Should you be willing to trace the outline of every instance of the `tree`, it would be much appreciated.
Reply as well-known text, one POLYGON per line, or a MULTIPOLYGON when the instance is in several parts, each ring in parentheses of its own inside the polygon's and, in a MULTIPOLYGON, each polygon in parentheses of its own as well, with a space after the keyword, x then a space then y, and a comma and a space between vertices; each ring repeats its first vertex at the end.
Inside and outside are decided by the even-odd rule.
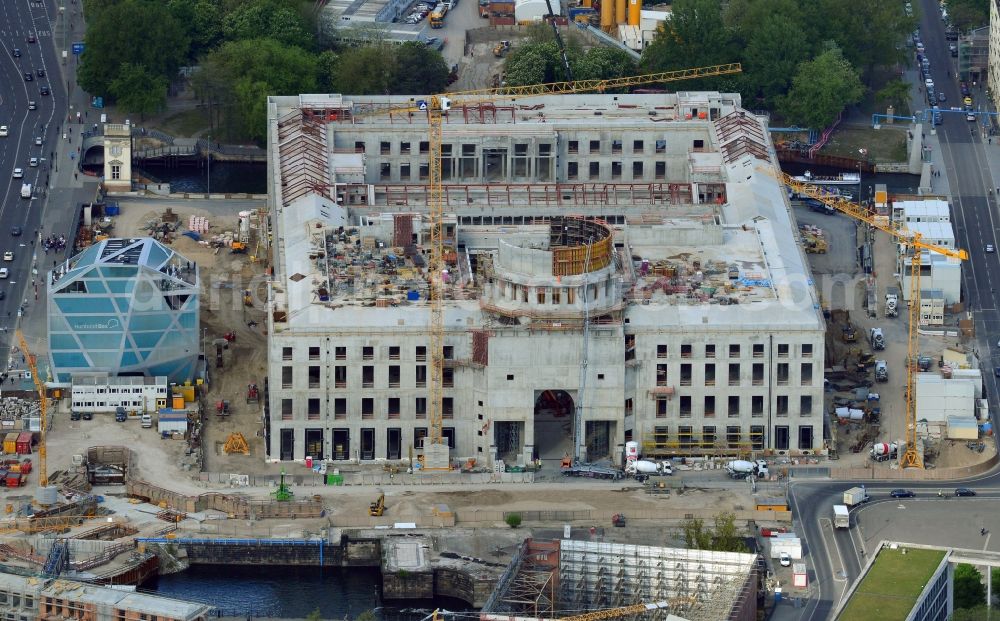
POLYGON ((355 621, 377 621, 377 617, 372 610, 365 610, 356 617, 355 621))
POLYGON ((552 56, 546 48, 547 44, 525 44, 514 49, 508 56, 504 64, 504 74, 507 84, 513 86, 546 83, 552 56))
POLYGON ((875 66, 890 65, 903 61, 909 53, 903 45, 907 35, 919 25, 915 17, 907 17, 899 0, 867 0, 863 2, 854 2, 842 0, 821 0, 815 3, 812 19, 820 23, 824 37, 832 37, 851 63, 862 70, 867 79, 871 80, 875 66))
MULTIPOLYGON (((641 64, 646 72, 667 71, 733 62, 739 58, 731 31, 723 21, 723 0, 676 0, 672 5, 671 19, 664 22, 651 44, 643 51, 641 64)), ((684 83, 684 88, 694 90, 710 87, 706 80, 691 80, 684 83)), ((719 88, 718 82, 714 82, 715 88, 719 88)))
POLYGON ((980 621, 991 618, 991 612, 985 604, 971 608, 966 609, 960 608, 956 608, 948 621, 980 621))
POLYGON ((305 617, 306 621, 322 621, 323 617, 321 611, 319 607, 317 607, 305 617))
POLYGON ((336 86, 335 91, 345 94, 368 95, 387 95, 391 93, 395 64, 395 58, 390 44, 379 44, 343 50, 341 54, 333 82, 336 86))
POLYGON ((394 70, 395 74, 391 89, 393 94, 434 93, 439 93, 444 91, 448 84, 449 69, 442 55, 422 42, 408 42, 394 48, 396 61, 394 70))
POLYGON ((143 121, 146 115, 154 114, 163 110, 166 104, 168 83, 166 79, 161 76, 153 74, 142 65, 131 63, 122 63, 119 67, 116 77, 111 83, 108 91, 117 101, 120 107, 130 113, 138 113, 143 121))
POLYGON ((522 516, 518 513, 510 513, 506 515, 504 522, 511 528, 516 529, 521 525, 522 521, 522 516))
POLYGON ((637 71, 636 64, 628 54, 622 50, 601 46, 590 48, 574 65, 571 64, 575 79, 579 80, 588 79, 610 79, 635 75, 637 71))
POLYGON ((742 51, 743 74, 738 78, 746 106, 753 102, 753 107, 773 107, 781 95, 787 93, 798 64, 812 55, 814 45, 806 32, 802 9, 795 0, 772 0, 765 2, 750 0, 733 0, 727 7, 725 21, 742 51))
POLYGON ((909 111, 910 99, 910 87, 908 83, 900 79, 896 79, 886 83, 884 87, 875 94, 876 101, 886 106, 891 105, 895 110, 895 114, 900 115, 904 115, 909 111))
POLYGON ((971 608, 984 604, 986 591, 982 582, 983 576, 972 564, 959 563, 955 568, 953 577, 954 597, 955 608, 971 608))
POLYGON ((169 0, 167 6, 170 12, 185 29, 187 35, 191 42, 190 53, 190 58, 196 58, 208 51, 220 42, 222 35, 222 12, 217 0, 169 0))
POLYGON ((249 0, 226 15, 223 21, 223 32, 226 39, 230 41, 267 38, 276 40, 284 44, 296 46, 308 49, 313 47, 313 39, 308 25, 297 11, 278 0, 249 0))
POLYGON ((161 77, 169 81, 175 77, 178 69, 187 58, 190 43, 183 27, 163 4, 149 0, 124 0, 119 3, 100 10, 89 24, 85 37, 85 50, 80 58, 80 66, 77 72, 79 83, 88 92, 95 95, 111 96, 110 87, 123 60, 142 66, 152 75, 161 77))
POLYGON ((690 549, 711 549, 712 543, 712 534, 710 530, 706 528, 702 520, 698 518, 689 518, 683 522, 682 527, 686 547, 690 549))
POLYGON ((717 551, 738 552, 747 552, 747 548, 735 525, 735 514, 731 512, 725 512, 716 515, 714 520, 715 524, 714 536, 712 542, 712 549, 717 551))
POLYGON ((991 593, 1000 593, 1000 568, 995 567, 991 569, 991 593))
POLYGON ((199 96, 225 111, 223 134, 231 138, 247 138, 259 141, 266 136, 266 113, 267 97, 271 95, 294 95, 316 91, 317 57, 300 48, 269 39, 227 42, 209 54, 202 64, 202 70, 195 75, 193 85, 199 96))
POLYGON ((805 127, 820 129, 829 126, 847 105, 857 103, 861 98, 864 91, 857 72, 843 56, 839 48, 832 46, 811 61, 801 63, 794 78, 792 87, 788 94, 780 99, 778 109, 786 117, 788 122, 805 127))

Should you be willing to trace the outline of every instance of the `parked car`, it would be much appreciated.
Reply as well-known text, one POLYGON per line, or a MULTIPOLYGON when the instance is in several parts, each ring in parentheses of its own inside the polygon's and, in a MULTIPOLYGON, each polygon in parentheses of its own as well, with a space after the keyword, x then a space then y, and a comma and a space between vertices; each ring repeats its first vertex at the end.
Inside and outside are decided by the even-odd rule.
POLYGON ((70 420, 73 421, 77 421, 81 420, 81 416, 80 412, 75 411, 71 411, 70 416, 70 420))
POLYGON ((939 92, 937 96, 938 101, 940 102, 944 102, 946 101, 946 97, 945 93, 941 92, 939 92))
POLYGON ((890 492, 890 496, 893 498, 912 498, 916 495, 913 491, 904 489, 895 489, 890 492))
POLYGON ((955 497, 971 497, 976 496, 976 492, 968 488, 957 488, 955 491, 955 497))
POLYGON ((13 236, 19 236, 22 234, 22 230, 20 226, 11 226, 10 233, 13 236))
POLYGON ((779 556, 779 562, 781 566, 786 567, 790 566, 792 560, 790 554, 786 552, 781 552, 779 556))
POLYGON ((93 420, 93 413, 91 412, 84 412, 82 416, 83 420, 93 420))
POLYGON ((993 244, 986 244, 985 247, 985 252, 990 253, 991 253, 995 252, 995 248, 993 244))
POLYGON ((6 137, 9 135, 9 131, 7 126, 5 125, 0 125, 0 137, 6 137))

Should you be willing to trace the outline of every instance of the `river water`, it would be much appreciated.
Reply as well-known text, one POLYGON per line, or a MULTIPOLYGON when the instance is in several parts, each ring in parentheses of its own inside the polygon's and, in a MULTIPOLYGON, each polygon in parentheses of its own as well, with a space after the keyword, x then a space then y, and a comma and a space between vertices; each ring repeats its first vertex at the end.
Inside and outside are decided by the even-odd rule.
POLYGON ((266 163, 258 163, 214 162, 211 166, 210 181, 208 167, 190 166, 177 167, 149 166, 138 169, 138 174, 145 174, 161 183, 170 183, 172 192, 179 193, 204 193, 209 191, 209 180, 211 193, 246 193, 263 194, 267 193, 266 163))
POLYGON ((182 572, 154 578, 142 585, 141 590, 163 595, 207 603, 221 610, 224 616, 303 618, 318 608, 323 619, 353 619, 365 611, 372 611, 382 621, 422 621, 435 607, 454 612, 471 610, 464 602, 443 598, 438 600, 394 601, 388 606, 382 606, 380 595, 381 576, 378 568, 326 568, 281 566, 195 565, 182 572))

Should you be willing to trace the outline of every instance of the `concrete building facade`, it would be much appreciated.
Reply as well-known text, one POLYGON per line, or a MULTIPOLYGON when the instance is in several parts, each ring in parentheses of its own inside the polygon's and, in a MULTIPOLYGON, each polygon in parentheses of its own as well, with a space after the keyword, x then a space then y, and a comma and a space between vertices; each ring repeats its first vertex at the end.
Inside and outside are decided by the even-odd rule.
POLYGON ((172 383, 192 380, 200 347, 198 266, 152 238, 112 238, 96 243, 48 272, 48 331, 50 363, 55 383, 68 386, 74 374, 99 372, 113 375, 166 376, 172 383))
POLYGON ((1000 109, 1000 0, 989 0, 988 52, 987 84, 989 96, 991 96, 993 109, 1000 109))
MULTIPOLYGON (((558 460, 579 446, 582 459, 620 459, 625 441, 640 440, 645 454, 698 454, 773 449, 786 455, 823 452, 824 321, 785 193, 772 172, 777 163, 762 120, 740 109, 739 95, 700 92, 665 95, 576 95, 453 107, 443 125, 442 174, 445 184, 446 273, 443 430, 455 459, 475 458, 481 464, 558 460)), ((275 271, 268 305, 269 379, 265 421, 270 459, 401 460, 419 452, 428 433, 429 325, 427 270, 427 123, 420 115, 379 112, 420 98, 307 95, 269 99, 269 193, 273 211, 275 271)))

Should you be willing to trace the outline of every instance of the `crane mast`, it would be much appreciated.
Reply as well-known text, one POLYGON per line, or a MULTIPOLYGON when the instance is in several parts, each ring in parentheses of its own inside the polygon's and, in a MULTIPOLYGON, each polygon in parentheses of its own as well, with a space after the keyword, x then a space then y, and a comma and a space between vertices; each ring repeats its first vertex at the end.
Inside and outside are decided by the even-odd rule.
MULTIPOLYGON (((444 287, 443 276, 445 268, 443 215, 444 211, 444 194, 441 166, 443 118, 453 105, 469 105, 493 102, 501 99, 563 94, 595 92, 652 84, 738 73, 742 71, 740 63, 733 63, 603 80, 597 79, 572 81, 568 61, 561 45, 568 81, 465 91, 433 95, 426 107, 415 107, 411 104, 380 110, 372 114, 381 114, 426 112, 428 121, 429 173, 428 203, 430 234, 429 288, 430 294, 430 366, 428 412, 429 421, 428 440, 424 447, 424 470, 449 470, 448 445, 443 434, 444 311, 443 306, 444 287)), ((577 448, 581 440, 577 437, 573 441, 577 448)))
POLYGON ((38 466, 39 486, 43 488, 48 486, 47 471, 46 436, 47 418, 47 398, 44 384, 39 376, 34 356, 30 352, 22 331, 18 329, 16 333, 18 344, 25 357, 37 392, 39 396, 40 408, 40 433, 38 453, 38 466))
POLYGON ((819 201, 841 213, 887 234, 897 242, 906 245, 912 253, 909 298, 905 401, 906 415, 906 448, 900 461, 903 467, 923 468, 923 461, 917 449, 915 379, 918 369, 920 308, 921 304, 920 272, 922 261, 922 252, 927 251, 962 260, 968 259, 967 251, 960 249, 951 249, 922 241, 921 235, 879 221, 864 207, 825 192, 820 188, 799 182, 785 173, 778 171, 777 175, 780 181, 796 192, 819 201))

